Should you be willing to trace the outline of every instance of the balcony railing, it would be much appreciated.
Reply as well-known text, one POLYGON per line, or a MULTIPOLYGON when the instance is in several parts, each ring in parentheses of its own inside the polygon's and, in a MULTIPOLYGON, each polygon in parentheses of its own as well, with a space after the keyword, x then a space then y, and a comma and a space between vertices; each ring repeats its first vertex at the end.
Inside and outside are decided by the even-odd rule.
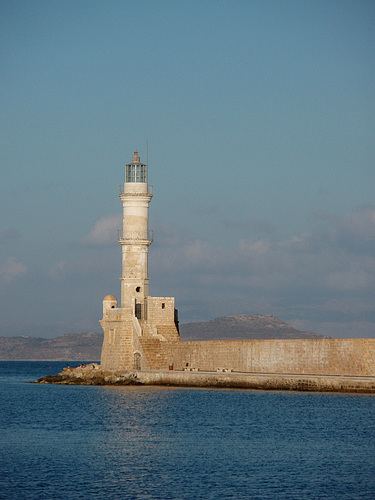
MULTIPOLYGON (((152 186, 148 186, 147 193, 126 193, 127 195, 132 196, 141 196, 145 194, 151 196, 153 195, 153 186, 151 185, 152 186)), ((119 185, 119 196, 125 194, 124 191, 124 185, 119 185)), ((132 183, 132 185, 136 184, 137 183, 132 183)))
POLYGON ((124 233, 119 230, 118 229, 118 233, 117 238, 119 242, 128 241, 147 241, 151 243, 152 243, 153 239, 153 230, 150 230, 146 233, 148 234, 144 233, 135 231, 127 231, 124 233))

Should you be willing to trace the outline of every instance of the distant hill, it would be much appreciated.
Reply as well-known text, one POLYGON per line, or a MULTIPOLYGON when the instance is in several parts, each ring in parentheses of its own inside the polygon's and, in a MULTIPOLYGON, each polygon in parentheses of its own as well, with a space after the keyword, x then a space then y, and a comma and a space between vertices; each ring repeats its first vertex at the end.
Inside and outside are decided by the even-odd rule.
MULTIPOLYGON (((37 337, 0 337, 0 360, 19 361, 17 360, 54 361, 62 360, 71 361, 99 361, 103 339, 103 334, 90 332, 64 335, 56 338, 48 339, 37 337)), ((310 332, 304 332, 296 329, 272 315, 239 315, 218 318, 210 321, 184 324, 180 325, 180 332, 182 340, 218 340, 241 339, 286 339, 309 338, 327 338, 321 335, 310 332)))
POLYGON ((182 340, 209 340, 252 339, 297 339, 320 338, 327 338, 325 336, 311 332, 301 331, 282 321, 273 315, 240 315, 220 317, 210 321, 204 322, 197 322, 180 325, 180 333, 182 340))
POLYGON ((44 361, 42 360, 55 361, 63 360, 70 361, 74 360, 83 361, 99 361, 103 339, 103 333, 89 333, 80 333, 64 335, 56 338, 48 339, 36 337, 0 337, 0 360, 29 360, 44 361))

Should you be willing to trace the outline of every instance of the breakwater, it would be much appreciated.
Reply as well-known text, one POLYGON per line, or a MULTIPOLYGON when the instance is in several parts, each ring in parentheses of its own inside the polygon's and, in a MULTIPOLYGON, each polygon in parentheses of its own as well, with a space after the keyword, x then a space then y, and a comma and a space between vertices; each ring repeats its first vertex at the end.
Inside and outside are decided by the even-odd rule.
POLYGON ((54 376, 50 375, 36 380, 35 383, 74 385, 148 385, 211 388, 223 388, 265 390, 277 390, 300 391, 359 393, 375 393, 375 377, 371 376, 326 375, 274 373, 207 372, 181 370, 155 371, 105 371, 101 369, 99 364, 91 364, 75 368, 65 367, 62 372, 54 376))

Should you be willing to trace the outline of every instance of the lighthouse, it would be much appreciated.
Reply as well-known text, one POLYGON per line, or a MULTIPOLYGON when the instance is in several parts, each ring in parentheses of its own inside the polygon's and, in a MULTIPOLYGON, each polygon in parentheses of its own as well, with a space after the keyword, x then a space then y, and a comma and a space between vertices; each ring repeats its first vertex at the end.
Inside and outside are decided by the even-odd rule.
POLYGON ((148 268, 148 247, 152 242, 152 238, 149 232, 148 221, 149 206, 152 196, 152 190, 148 185, 148 178, 147 165, 141 162, 136 149, 131 162, 125 166, 125 183, 120 188, 120 197, 123 207, 123 226, 122 233, 118 239, 122 249, 121 303, 122 308, 130 306, 138 319, 147 320, 147 301, 149 285, 148 268))
POLYGON ((121 246, 122 265, 121 282, 121 295, 120 308, 116 296, 109 294, 103 298, 103 317, 100 323, 104 332, 101 363, 103 369, 116 370, 165 369, 168 365, 167 345, 180 341, 178 329, 178 316, 173 297, 151 297, 149 293, 148 252, 152 239, 148 223, 149 205, 152 198, 152 189, 148 184, 148 165, 141 162, 137 149, 135 150, 131 162, 125 165, 125 182, 120 187, 120 197, 123 212, 122 227, 118 234, 118 240, 121 246))

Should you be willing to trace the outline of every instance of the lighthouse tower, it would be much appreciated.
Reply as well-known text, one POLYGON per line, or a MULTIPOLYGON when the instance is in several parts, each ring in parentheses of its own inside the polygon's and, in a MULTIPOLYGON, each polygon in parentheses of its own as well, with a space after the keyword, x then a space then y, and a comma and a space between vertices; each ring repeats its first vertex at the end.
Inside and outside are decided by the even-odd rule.
POLYGON ((119 308, 116 296, 108 295, 103 299, 103 318, 100 322, 104 332, 101 362, 103 370, 166 369, 170 361, 167 346, 180 340, 178 329, 178 317, 173 297, 149 297, 148 252, 152 239, 148 226, 148 214, 152 191, 148 184, 147 165, 142 163, 136 149, 130 164, 125 165, 125 183, 120 188, 120 197, 123 207, 123 221, 122 234, 119 230, 118 240, 122 249, 121 302, 119 308))
POLYGON ((141 162, 136 149, 131 163, 125 166, 125 183, 123 189, 120 189, 120 196, 123 206, 123 232, 119 239, 122 249, 121 305, 122 308, 130 306, 138 319, 147 319, 147 301, 149 284, 148 269, 148 248, 152 241, 148 227, 148 214, 152 193, 148 186, 147 171, 147 165, 141 162))

